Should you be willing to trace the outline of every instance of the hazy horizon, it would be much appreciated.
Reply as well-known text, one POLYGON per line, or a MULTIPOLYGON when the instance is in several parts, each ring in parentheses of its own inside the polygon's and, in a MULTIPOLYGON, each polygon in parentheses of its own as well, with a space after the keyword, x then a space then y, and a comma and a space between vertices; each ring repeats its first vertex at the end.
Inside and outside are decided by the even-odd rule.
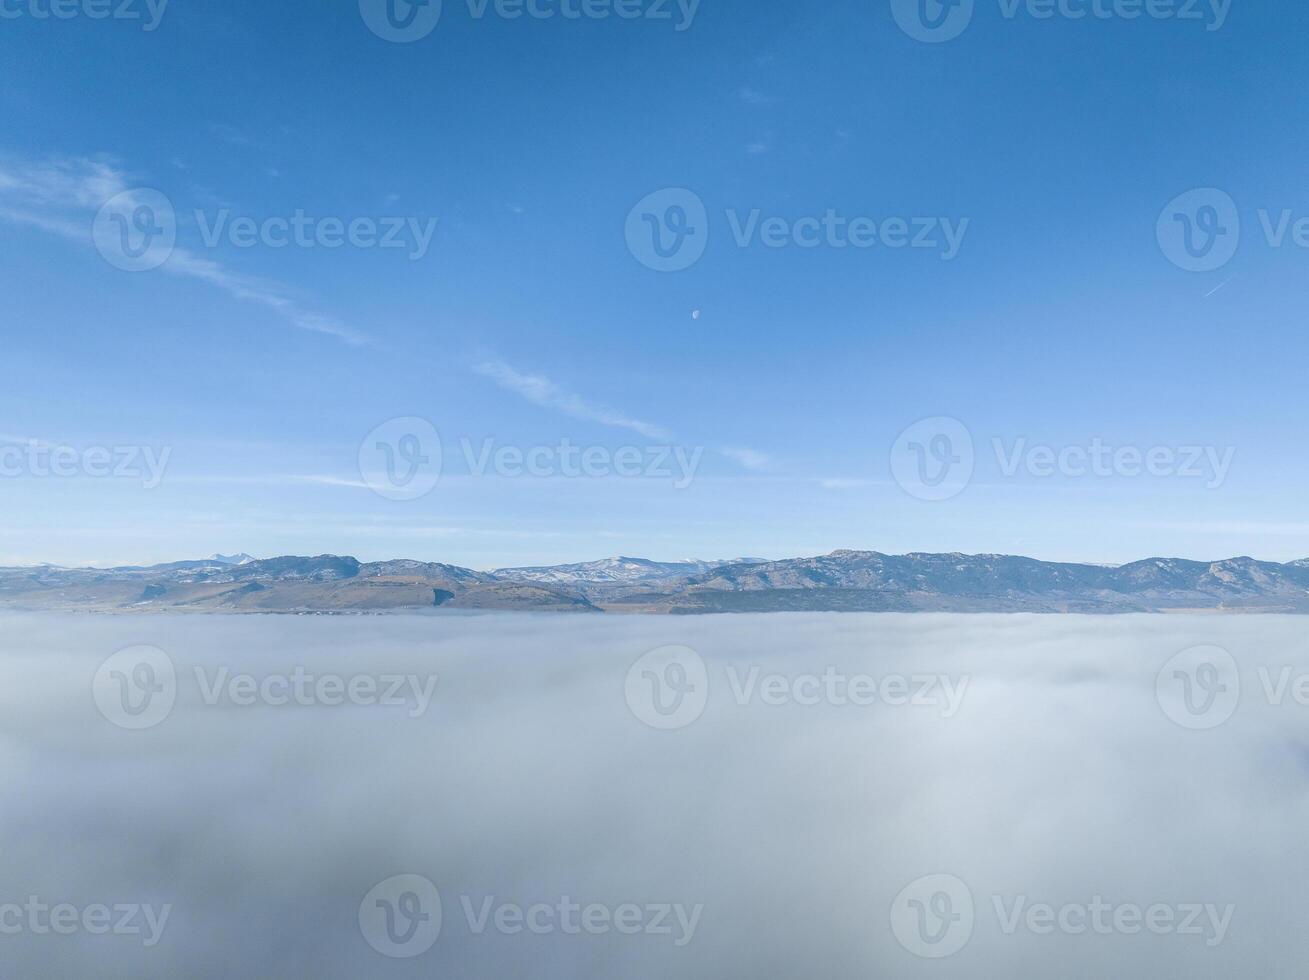
POLYGON ((1099 567, 1117 567, 1160 558, 1209 563, 1245 558, 1280 564, 1309 560, 1309 555, 1283 559, 1271 559, 1247 553, 1199 557, 1184 555, 1143 555, 1121 562, 1051 558, 1030 554, 1015 554, 953 551, 935 552, 916 551, 893 553, 874 548, 843 546, 829 551, 770 557, 754 554, 722 558, 706 558, 702 556, 661 557, 643 554, 609 554, 579 560, 525 564, 519 563, 497 566, 464 566, 441 557, 416 557, 411 554, 390 554, 366 557, 358 554, 338 555, 330 552, 312 551, 301 554, 277 554, 253 555, 238 549, 199 556, 191 555, 170 557, 158 562, 103 563, 80 565, 63 565, 57 562, 43 561, 7 566, 16 568, 50 566, 71 568, 104 569, 135 567, 148 567, 188 561, 207 561, 219 556, 228 557, 244 554, 257 561, 289 557, 307 558, 329 556, 354 558, 362 564, 391 561, 418 561, 428 563, 452 565, 482 572, 502 571, 516 569, 558 567, 624 559, 646 560, 663 564, 749 561, 777 562, 829 555, 836 551, 849 551, 875 553, 897 556, 917 554, 926 555, 956 554, 975 557, 994 555, 1029 559, 1045 563, 1085 565, 1099 567))

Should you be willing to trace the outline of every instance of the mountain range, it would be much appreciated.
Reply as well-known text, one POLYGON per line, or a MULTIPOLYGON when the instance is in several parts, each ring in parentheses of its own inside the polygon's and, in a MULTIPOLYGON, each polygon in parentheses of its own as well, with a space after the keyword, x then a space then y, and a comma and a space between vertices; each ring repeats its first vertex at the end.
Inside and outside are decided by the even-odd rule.
POLYGON ((48 566, 0 568, 0 609, 115 612, 186 611, 292 613, 338 613, 441 608, 680 614, 785 611, 899 611, 1086 613, 1202 611, 1309 613, 1309 559, 1280 564, 1243 557, 1209 562, 1157 557, 1119 566, 1059 563, 1005 555, 924 554, 888 555, 870 551, 839 550, 823 556, 770 561, 759 559, 665 562, 624 556, 577 564, 478 571, 453 565, 404 559, 363 563, 345 556, 255 558, 242 554, 156 565, 95 569, 48 566))

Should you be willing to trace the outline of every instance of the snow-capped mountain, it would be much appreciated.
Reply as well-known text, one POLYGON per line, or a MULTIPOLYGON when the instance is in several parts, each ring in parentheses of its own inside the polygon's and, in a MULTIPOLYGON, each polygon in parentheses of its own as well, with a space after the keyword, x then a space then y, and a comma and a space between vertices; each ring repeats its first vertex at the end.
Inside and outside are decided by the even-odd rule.
POLYGON ((230 565, 244 565, 256 561, 253 557, 245 553, 231 555, 213 554, 208 560, 217 564, 230 565))
POLYGON ((589 562, 551 566, 509 568, 496 570, 491 574, 500 579, 567 585, 590 584, 631 584, 673 580, 702 575, 724 565, 753 562, 754 558, 711 561, 694 559, 671 562, 660 562, 647 559, 618 556, 589 562))
POLYGON ((0 569, 0 608, 123 611, 178 609, 194 611, 308 612, 412 610, 436 606, 455 608, 694 613, 790 611, 841 611, 1062 612, 1107 613, 1185 610, 1309 613, 1309 559, 1279 564, 1242 557, 1210 562, 1157 557, 1120 566, 1047 562, 1008 555, 921 554, 889 555, 868 551, 838 551, 822 556, 774 561, 659 561, 624 556, 568 565, 479 571, 446 564, 408 560, 362 563, 349 556, 285 557, 257 560, 241 555, 144 567, 67 569, 48 566, 0 569))

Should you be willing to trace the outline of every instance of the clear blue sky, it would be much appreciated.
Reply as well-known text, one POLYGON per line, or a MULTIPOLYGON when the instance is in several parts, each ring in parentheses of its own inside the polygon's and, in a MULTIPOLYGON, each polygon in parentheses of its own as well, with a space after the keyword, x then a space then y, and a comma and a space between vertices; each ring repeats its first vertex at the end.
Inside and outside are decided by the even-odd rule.
POLYGON ((171 0, 153 31, 137 20, 35 17, 47 0, 8 0, 0 27, 0 259, 4 288, 0 437, 11 445, 169 448, 162 482, 21 472, 0 478, 0 562, 113 563, 167 560, 225 551, 414 557, 484 567, 636 554, 658 558, 805 555, 839 548, 1019 552, 1042 558, 1115 562, 1150 555, 1296 557, 1309 555, 1304 387, 1309 249, 1266 242, 1257 210, 1309 217, 1309 8, 1236 0, 1219 29, 1206 20, 1040 17, 981 0, 959 38, 926 44, 899 28, 888 0, 804 4, 703 0, 685 31, 675 3, 669 19, 473 17, 463 0, 446 0, 438 26, 423 39, 393 44, 371 32, 355 0, 305 4, 171 0), (690 487, 662 478, 470 475, 460 439, 482 446, 703 447, 690 487), (1235 449, 1220 487, 1179 475, 1008 475, 991 444, 1235 449), (968 224, 955 258, 928 248, 736 245, 732 222, 758 219, 937 217, 968 224), (427 251, 205 241, 224 210, 232 217, 438 220, 427 251), (442 480, 421 499, 387 500, 360 477, 359 444, 381 422, 408 415, 430 419, 443 442, 442 480), (941 415, 963 421, 976 444, 972 481, 949 501, 920 500, 893 479, 892 446, 912 422, 941 415), (1218 187, 1239 207, 1240 249, 1214 271, 1183 271, 1155 236, 1163 208, 1185 191, 1218 187), (158 190, 176 210, 176 247, 159 269, 126 273, 101 255, 92 222, 108 197, 158 190), (704 257, 680 272, 652 270, 624 242, 629 211, 662 188, 689 188, 707 209, 704 257))

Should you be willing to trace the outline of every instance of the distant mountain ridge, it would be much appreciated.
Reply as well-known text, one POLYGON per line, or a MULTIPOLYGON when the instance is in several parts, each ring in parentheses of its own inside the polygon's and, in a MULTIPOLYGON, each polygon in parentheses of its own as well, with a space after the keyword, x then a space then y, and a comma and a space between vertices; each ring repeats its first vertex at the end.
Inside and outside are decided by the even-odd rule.
POLYGON ((663 562, 625 556, 573 564, 478 571, 449 564, 402 559, 364 563, 347 556, 253 558, 244 554, 142 567, 79 570, 52 566, 0 569, 0 608, 74 610, 110 612, 199 611, 316 613, 361 612, 428 608, 693 613, 780 611, 902 611, 1090 613, 1158 612, 1188 610, 1309 613, 1309 558, 1282 564, 1241 557, 1212 562, 1157 557, 1119 566, 1049 562, 1009 555, 922 554, 890 555, 872 551, 843 550, 820 556, 772 561, 757 559, 663 562))
POLYGON ((705 574, 726 565, 759 563, 763 559, 737 559, 710 561, 692 559, 674 562, 660 562, 642 558, 614 557, 588 562, 553 566, 523 567, 500 569, 490 574, 501 580, 531 581, 566 586, 587 586, 646 583, 681 579, 705 574))

